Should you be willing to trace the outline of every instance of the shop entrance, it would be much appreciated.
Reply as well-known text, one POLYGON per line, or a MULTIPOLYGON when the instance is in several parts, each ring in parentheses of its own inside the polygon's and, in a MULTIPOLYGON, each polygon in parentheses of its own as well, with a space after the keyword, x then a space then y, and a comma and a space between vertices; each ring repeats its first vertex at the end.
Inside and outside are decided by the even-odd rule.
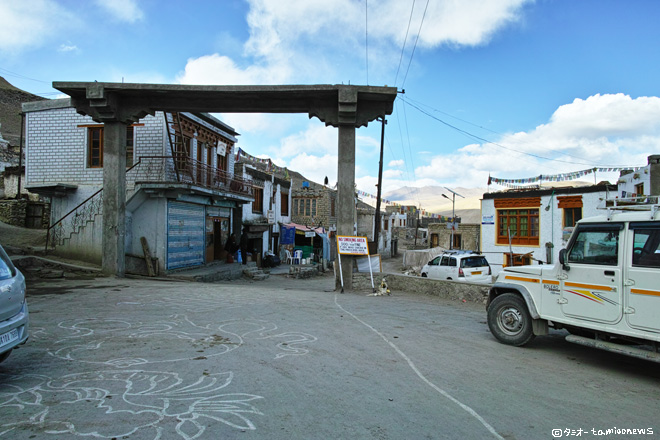
POLYGON ((229 218, 225 217, 206 217, 206 263, 217 260, 225 260, 227 256, 227 252, 224 248, 226 242, 229 237, 229 218))

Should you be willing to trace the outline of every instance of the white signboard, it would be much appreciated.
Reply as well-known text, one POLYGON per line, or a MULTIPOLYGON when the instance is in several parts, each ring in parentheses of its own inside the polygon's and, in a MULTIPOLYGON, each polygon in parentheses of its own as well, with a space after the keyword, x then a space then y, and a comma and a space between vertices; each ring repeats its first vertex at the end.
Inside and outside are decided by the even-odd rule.
POLYGON ((267 215, 268 223, 270 224, 274 224, 275 222, 275 215, 274 211, 270 210, 267 211, 267 215))
POLYGON ((381 256, 378 254, 374 255, 367 257, 358 257, 356 261, 357 263, 358 272, 382 272, 381 256))
POLYGON ((305 237, 307 238, 311 238, 315 237, 316 233, 313 231, 306 231, 305 233, 305 237))
POLYGON ((227 144, 223 142, 219 141, 218 140, 217 147, 217 155, 224 156, 226 155, 226 152, 227 144))
POLYGON ((482 225, 494 225, 495 222, 494 215, 490 214, 491 215, 482 215, 482 225))
POLYGON ((369 255, 367 241, 367 237, 343 236, 337 235, 337 248, 339 254, 358 255, 369 255))

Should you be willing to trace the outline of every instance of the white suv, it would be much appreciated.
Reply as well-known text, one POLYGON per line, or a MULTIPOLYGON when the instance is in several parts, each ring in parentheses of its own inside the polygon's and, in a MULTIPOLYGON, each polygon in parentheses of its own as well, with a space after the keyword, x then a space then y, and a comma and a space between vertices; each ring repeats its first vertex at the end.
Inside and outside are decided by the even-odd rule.
POLYGON ((529 343, 535 336, 548 334, 550 327, 569 330, 566 341, 653 361, 660 362, 660 255, 660 205, 655 195, 655 203, 646 205, 620 199, 607 203, 608 211, 606 215, 583 219, 578 222, 566 248, 559 251, 559 264, 551 265, 518 266, 504 269, 489 292, 488 303, 488 325, 494 336, 502 343, 519 346, 529 343), (641 212, 617 212, 625 210, 641 212))
POLYGON ((421 270, 421 276, 433 279, 462 281, 483 283, 484 282, 492 282, 491 269, 485 257, 477 252, 469 251, 447 251, 427 263, 421 270))

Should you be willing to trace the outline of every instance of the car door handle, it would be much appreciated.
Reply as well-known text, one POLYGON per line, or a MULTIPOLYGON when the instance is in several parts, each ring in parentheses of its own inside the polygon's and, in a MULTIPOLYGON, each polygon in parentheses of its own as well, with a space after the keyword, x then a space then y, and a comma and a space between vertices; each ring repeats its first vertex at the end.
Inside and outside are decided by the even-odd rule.
POLYGON ((605 270, 604 273, 605 276, 614 276, 615 274, 615 272, 611 270, 605 270))

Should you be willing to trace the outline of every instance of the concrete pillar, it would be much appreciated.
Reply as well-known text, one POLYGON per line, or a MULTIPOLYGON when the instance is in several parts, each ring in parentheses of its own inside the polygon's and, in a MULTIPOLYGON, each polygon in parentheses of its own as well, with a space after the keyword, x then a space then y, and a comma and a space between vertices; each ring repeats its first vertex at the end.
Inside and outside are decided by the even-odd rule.
POLYGON ((660 195, 660 155, 652 155, 648 157, 648 163, 650 170, 650 184, 649 195, 660 195))
MULTIPOLYGON (((350 236, 354 235, 355 210, 355 148, 356 130, 354 125, 339 125, 338 132, 338 167, 337 216, 337 231, 338 235, 346 235, 350 236)), ((349 255, 342 255, 342 271, 344 283, 344 290, 352 290, 352 270, 354 257, 349 255)), ((336 280, 336 286, 340 286, 339 276, 336 280)))
POLYGON ((103 176, 104 180, 103 199, 103 229, 102 244, 103 248, 102 269, 105 274, 125 277, 125 222, 126 186, 126 124, 119 122, 106 122, 104 128, 103 176))

